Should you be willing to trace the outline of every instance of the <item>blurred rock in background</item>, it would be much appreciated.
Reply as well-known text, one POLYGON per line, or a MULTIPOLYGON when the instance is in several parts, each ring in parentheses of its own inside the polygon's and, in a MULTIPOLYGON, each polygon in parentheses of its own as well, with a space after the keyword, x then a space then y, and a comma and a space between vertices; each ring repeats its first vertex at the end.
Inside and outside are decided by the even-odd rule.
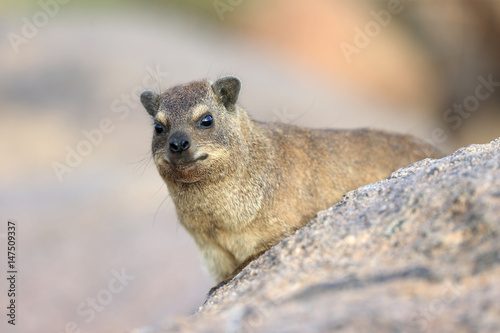
MULTIPOLYGON (((486 142, 498 136, 500 93, 500 61, 500 2, 494 0, 482 1, 465 0, 457 1, 395 1, 369 0, 352 2, 320 0, 309 2, 297 0, 288 1, 282 0, 266 1, 241 2, 248 9, 226 13, 227 20, 237 28, 240 34, 251 37, 254 42, 277 51, 279 56, 311 73, 326 83, 336 83, 341 82, 365 96, 391 105, 399 112, 417 112, 422 119, 414 126, 423 128, 431 138, 434 126, 444 129, 452 141, 445 146, 455 148, 475 142, 486 142), (469 96, 475 96, 477 87, 481 84, 480 78, 489 78, 496 83, 491 90, 481 90, 487 96, 477 104, 469 96), (453 105, 465 103, 460 113, 453 105)), ((436 140, 439 145, 449 140, 436 140)))

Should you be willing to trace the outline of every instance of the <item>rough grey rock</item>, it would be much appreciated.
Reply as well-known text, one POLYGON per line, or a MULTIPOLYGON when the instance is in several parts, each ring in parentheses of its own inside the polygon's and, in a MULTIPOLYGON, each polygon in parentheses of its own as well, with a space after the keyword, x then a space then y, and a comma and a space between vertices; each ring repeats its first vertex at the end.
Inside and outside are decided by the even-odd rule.
POLYGON ((139 331, 158 332, 328 332, 334 331, 365 332, 473 332, 500 332, 500 138, 488 144, 468 146, 441 160, 423 160, 395 172, 388 179, 348 192, 339 203, 314 217, 309 224, 271 249, 248 266, 229 283, 215 292, 193 316, 171 319, 167 323, 139 331))

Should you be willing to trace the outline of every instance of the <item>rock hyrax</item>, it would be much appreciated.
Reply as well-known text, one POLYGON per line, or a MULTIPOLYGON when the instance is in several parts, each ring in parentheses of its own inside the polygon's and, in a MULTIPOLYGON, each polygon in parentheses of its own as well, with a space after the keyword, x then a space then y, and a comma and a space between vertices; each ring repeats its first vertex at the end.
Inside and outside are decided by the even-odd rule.
POLYGON ((175 206, 180 222, 193 237, 210 272, 220 282, 232 277, 243 264, 279 242, 307 223, 318 211, 326 209, 339 201, 344 193, 388 177, 391 172, 421 159, 440 156, 434 148, 410 136, 367 129, 344 130, 324 129, 310 129, 279 123, 265 123, 252 120, 244 109, 236 104, 241 85, 238 77, 228 76, 219 79, 213 83, 203 80, 173 87, 160 94, 147 90, 141 94, 141 102, 154 121, 154 132, 152 150, 156 166, 167 187, 175 206))

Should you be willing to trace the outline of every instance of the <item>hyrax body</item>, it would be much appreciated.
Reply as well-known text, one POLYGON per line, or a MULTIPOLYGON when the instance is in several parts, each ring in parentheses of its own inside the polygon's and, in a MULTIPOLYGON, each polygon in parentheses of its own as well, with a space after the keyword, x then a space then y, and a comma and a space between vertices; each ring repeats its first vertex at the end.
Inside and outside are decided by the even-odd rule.
POLYGON ((229 76, 215 82, 199 81, 177 86, 167 90, 160 95, 148 90, 141 94, 142 103, 155 122, 155 131, 152 148, 155 164, 169 191, 181 223, 193 237, 209 270, 219 282, 232 277, 240 265, 279 242, 307 223, 318 211, 326 209, 339 201, 344 193, 362 186, 385 178, 397 169, 427 157, 438 157, 439 153, 430 146, 408 136, 366 129, 352 130, 318 130, 277 123, 265 123, 251 120, 245 111, 236 104, 241 84, 238 78, 229 76))

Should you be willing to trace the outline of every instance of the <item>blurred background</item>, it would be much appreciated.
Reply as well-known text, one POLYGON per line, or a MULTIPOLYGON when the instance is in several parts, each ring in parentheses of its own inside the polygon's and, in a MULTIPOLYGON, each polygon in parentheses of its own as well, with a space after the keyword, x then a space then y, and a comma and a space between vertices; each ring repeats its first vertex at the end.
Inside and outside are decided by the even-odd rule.
POLYGON ((95 1, 63 0, 19 1, 8 0, 0 3, 0 261, 3 273, 7 274, 6 232, 8 219, 17 222, 17 326, 6 324, 7 280, 0 279, 1 332, 124 332, 195 311, 215 282, 203 271, 195 244, 176 220, 174 207, 150 157, 151 121, 138 102, 139 93, 147 88, 159 91, 180 83, 205 78, 213 80, 228 73, 239 76, 243 83, 240 102, 255 119, 290 123, 311 127, 370 127, 410 133, 436 145, 448 154, 464 145, 489 142, 500 135, 500 0, 455 0, 383 1, 285 0, 95 1))

